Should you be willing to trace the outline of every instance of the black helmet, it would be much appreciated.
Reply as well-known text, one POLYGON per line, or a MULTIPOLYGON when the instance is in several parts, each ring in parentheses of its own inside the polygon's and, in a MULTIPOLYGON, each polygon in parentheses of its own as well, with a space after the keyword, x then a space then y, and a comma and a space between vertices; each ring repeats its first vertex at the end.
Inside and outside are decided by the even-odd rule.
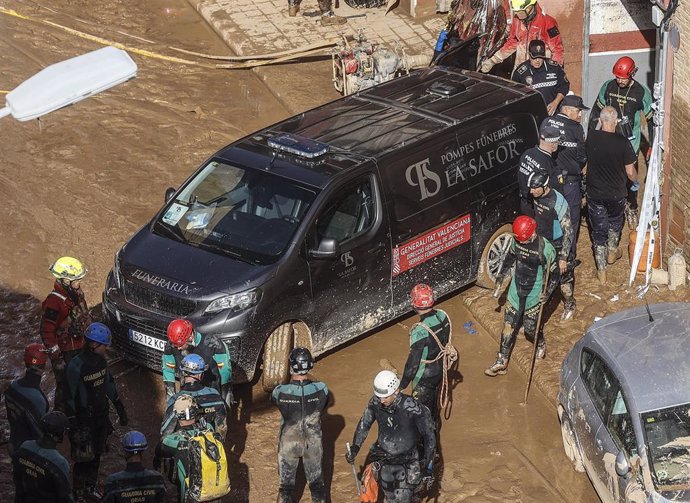
POLYGON ((302 347, 296 347, 291 352, 289 356, 289 366, 293 373, 302 375, 308 373, 308 371, 312 369, 314 365, 314 360, 309 350, 302 347))
POLYGON ((40 421, 40 426, 43 432, 54 439, 58 443, 62 441, 68 422, 67 416, 63 412, 57 411, 52 411, 43 415, 40 421))
POLYGON ((529 175, 527 184, 530 189, 537 188, 546 187, 549 183, 549 177, 546 171, 539 169, 535 170, 529 175))

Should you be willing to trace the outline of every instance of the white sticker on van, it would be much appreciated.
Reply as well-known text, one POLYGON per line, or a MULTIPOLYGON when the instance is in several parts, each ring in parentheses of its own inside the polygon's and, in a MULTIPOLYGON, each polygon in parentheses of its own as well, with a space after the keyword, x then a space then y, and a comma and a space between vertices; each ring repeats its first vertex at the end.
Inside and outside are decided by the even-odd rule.
POLYGON ((188 210, 189 209, 187 206, 177 203, 173 203, 163 216, 162 219, 166 224, 170 225, 175 226, 188 210))

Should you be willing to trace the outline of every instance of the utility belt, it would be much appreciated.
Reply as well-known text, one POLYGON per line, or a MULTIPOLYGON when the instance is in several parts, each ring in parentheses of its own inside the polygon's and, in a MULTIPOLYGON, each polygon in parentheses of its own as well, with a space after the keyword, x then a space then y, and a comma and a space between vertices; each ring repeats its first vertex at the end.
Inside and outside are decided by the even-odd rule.
POLYGON ((391 492, 397 489, 404 489, 408 488, 413 490, 421 482, 421 470, 419 461, 415 459, 406 463, 392 463, 388 460, 377 461, 372 463, 372 470, 375 478, 384 491, 391 492))
POLYGON ((565 184, 571 184, 577 183, 578 185, 581 181, 582 177, 579 175, 568 175, 566 176, 565 177, 565 184))

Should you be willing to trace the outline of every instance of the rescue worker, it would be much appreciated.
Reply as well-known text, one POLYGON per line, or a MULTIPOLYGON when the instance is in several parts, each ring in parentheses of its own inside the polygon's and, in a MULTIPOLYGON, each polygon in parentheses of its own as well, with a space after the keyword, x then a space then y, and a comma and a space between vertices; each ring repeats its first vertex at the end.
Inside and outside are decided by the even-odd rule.
POLYGON ((411 382, 412 386, 412 396, 419 402, 428 408, 437 430, 440 426, 439 393, 439 388, 447 370, 444 366, 446 347, 450 341, 451 333, 450 319, 444 310, 434 309, 434 293, 430 286, 425 284, 417 284, 411 291, 411 304, 413 308, 420 317, 420 321, 412 326, 410 333, 410 349, 400 384, 400 389, 404 390, 411 382))
POLYGON ((88 271, 81 262, 75 258, 66 256, 58 259, 50 267, 50 271, 56 279, 53 289, 42 304, 41 335, 42 340, 49 353, 56 384, 55 399, 55 409, 64 410, 64 379, 65 367, 73 357, 77 355, 84 344, 83 332, 90 323, 91 319, 81 286, 81 281, 88 271))
POLYGON ((189 471, 188 440, 211 428, 210 426, 196 420, 200 417, 199 409, 195 400, 191 395, 179 395, 173 403, 173 410, 178 421, 180 428, 173 433, 163 436, 156 448, 153 464, 154 470, 160 470, 162 463, 172 461, 176 464, 173 474, 178 490, 178 502, 185 502, 187 488, 186 475, 189 471))
POLYGON ((308 375, 314 364, 313 358, 307 348, 295 347, 289 355, 289 366, 291 377, 290 383, 278 385, 272 392, 271 400, 278 408, 282 416, 278 447, 278 469, 280 482, 279 495, 279 503, 291 503, 295 487, 296 472, 301 458, 313 503, 326 503, 327 497, 322 470, 323 448, 322 443, 321 416, 329 401, 329 392, 325 383, 311 380, 308 375))
POLYGON ((96 489, 101 454, 106 450, 107 438, 113 429, 109 417, 109 401, 113 404, 121 425, 126 426, 128 422, 126 410, 119 398, 115 383, 109 371, 105 356, 107 348, 111 343, 111 330, 102 323, 95 322, 88 326, 84 334, 85 342, 83 350, 69 362, 66 371, 66 392, 65 409, 70 421, 71 456, 74 463, 73 486, 76 500, 89 497, 94 498, 100 496, 96 489))
POLYGON ((586 193, 595 262, 600 283, 605 284, 607 265, 614 263, 623 255, 619 245, 623 225, 627 190, 626 183, 630 182, 634 191, 639 190, 639 181, 635 166, 636 157, 630 142, 617 133, 618 115, 614 107, 605 106, 599 116, 600 130, 590 131, 586 143, 586 147, 588 163, 587 168, 587 188, 586 193))
MULTIPOLYGON (((321 23, 323 26, 343 24, 347 22, 347 18, 336 15, 333 11, 332 4, 332 0, 318 0, 318 5, 321 12, 321 23)), ((302 0, 288 0, 288 6, 289 8, 288 13, 290 17, 294 17, 298 14, 302 0)))
POLYGON ((547 56, 558 64, 563 66, 563 45, 558 25, 555 19, 544 12, 537 0, 510 0, 512 9, 515 13, 508 36, 503 46, 481 64, 480 71, 486 73, 490 71, 493 66, 502 62, 515 53, 515 60, 514 69, 528 59, 528 46, 529 42, 536 39, 544 41, 548 50, 547 56))
POLYGON ((10 429, 9 446, 9 453, 11 457, 26 440, 37 440, 41 438, 40 420, 49 410, 49 401, 41 389, 40 385, 48 358, 44 346, 38 342, 27 345, 24 351, 24 361, 26 369, 24 377, 13 380, 5 394, 5 401, 10 429))
POLYGON ((207 364, 200 355, 192 353, 184 357, 180 365, 180 369, 183 379, 183 383, 179 392, 167 400, 167 408, 161 428, 161 435, 164 436, 172 433, 178 429, 174 408, 174 404, 177 398, 182 395, 189 395, 194 397, 200 414, 210 426, 224 438, 227 432, 227 426, 226 419, 227 415, 226 404, 216 389, 202 385, 202 379, 207 364))
POLYGON ((575 305, 572 274, 565 275, 568 270, 568 257, 570 253, 572 238, 572 229, 568 205, 562 194, 549 186, 549 175, 542 171, 534 171, 530 176, 528 183, 531 194, 534 198, 535 218, 537 225, 537 233, 548 240, 554 247, 557 257, 561 291, 564 301, 564 312, 561 319, 569 319, 574 315, 575 305))
POLYGON ((176 393, 175 383, 182 359, 187 355, 192 353, 200 355, 208 365, 203 374, 202 383, 206 386, 216 388, 225 400, 228 407, 232 407, 234 401, 232 389, 232 370, 229 353, 226 344, 214 336, 205 336, 194 330, 192 323, 185 319, 177 319, 170 322, 167 329, 168 341, 165 346, 162 361, 163 378, 166 390, 166 400, 176 393))
POLYGON ((563 99, 569 92, 570 84, 562 67, 553 60, 547 60, 545 43, 541 40, 531 40, 529 44, 529 60, 516 67, 511 78, 514 81, 528 85, 541 94, 547 106, 548 115, 553 115, 563 99))
POLYGON ((499 285, 503 283, 504 277, 515 265, 504 311, 504 326, 502 331, 497 360, 484 371, 485 375, 492 377, 505 374, 515 342, 516 334, 522 319, 525 335, 528 340, 533 340, 537 345, 537 358, 542 359, 546 356, 546 346, 542 327, 536 327, 540 306, 548 300, 558 283, 556 255, 553 245, 545 238, 536 234, 537 222, 529 216, 523 215, 517 217, 513 223, 512 229, 515 236, 499 272, 497 280, 499 285), (544 283, 547 265, 550 267, 549 281, 544 292, 544 283))
POLYGON ((573 237, 568 261, 570 269, 577 256, 577 243, 580 225, 582 200, 582 186, 583 170, 586 164, 586 153, 584 133, 581 122, 582 116, 582 110, 590 110, 584 105, 581 97, 574 95, 568 95, 562 100, 560 112, 548 119, 549 123, 559 129, 562 133, 558 148, 555 154, 555 173, 563 177, 563 183, 560 191, 568 203, 570 213, 573 237))
POLYGON ((102 503, 159 503, 163 501, 166 493, 164 478, 159 472, 147 469, 143 466, 142 456, 148 447, 147 439, 140 431, 128 431, 122 438, 121 443, 127 465, 125 470, 109 475, 106 480, 102 503))
POLYGON ((57 449, 57 444, 61 443, 68 423, 67 417, 61 411, 53 411, 44 414, 40 421, 41 435, 39 439, 25 441, 16 452, 13 458, 13 477, 15 489, 15 503, 73 503, 72 493, 69 480, 70 467, 68 462, 57 449))
MULTIPOLYGON (((635 155, 635 170, 638 171, 637 160, 640 152, 641 130, 641 123, 643 115, 648 125, 649 137, 649 144, 652 145, 654 129, 652 124, 653 112, 652 106, 653 100, 649 88, 633 78, 638 69, 633 59, 627 56, 618 59, 614 65, 612 71, 614 78, 607 81, 603 84, 590 114, 589 130, 591 131, 596 128, 599 116, 604 107, 611 106, 616 110, 619 118, 616 131, 629 140, 635 155)), ((628 225, 631 230, 637 226, 638 212, 637 191, 632 189, 632 183, 628 183, 627 198, 625 214, 628 225)), ((649 153, 644 157, 649 158, 649 153)))
POLYGON ((428 409, 412 397, 399 391, 400 380, 391 370, 383 370, 377 374, 374 380, 374 396, 370 400, 356 428, 351 448, 345 457, 348 463, 353 463, 374 422, 378 422, 378 438, 369 452, 368 459, 375 464, 374 470, 376 479, 383 492, 388 503, 410 503, 416 488, 424 477, 430 477, 432 472, 432 463, 436 448, 436 439, 431 415, 428 409), (418 446, 421 439, 423 443, 423 456, 420 461, 418 446))
POLYGON ((561 137, 561 131, 548 123, 547 117, 540 126, 539 134, 540 136, 539 145, 528 149, 524 151, 520 158, 518 176, 518 182, 520 194, 521 213, 530 216, 534 216, 533 199, 527 182, 531 173, 536 170, 541 170, 551 174, 555 168, 554 160, 552 156, 558 147, 558 142, 561 137))

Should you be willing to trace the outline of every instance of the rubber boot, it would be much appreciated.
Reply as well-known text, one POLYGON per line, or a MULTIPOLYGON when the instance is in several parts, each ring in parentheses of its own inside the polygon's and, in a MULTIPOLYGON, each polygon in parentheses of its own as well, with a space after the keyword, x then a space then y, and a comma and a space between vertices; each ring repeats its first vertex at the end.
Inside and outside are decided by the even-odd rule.
POLYGON ((570 280, 569 282, 561 284, 561 293, 564 299, 564 310, 560 320, 565 321, 572 319, 576 308, 576 304, 573 292, 573 280, 570 280))
POLYGON ((606 283, 607 249, 607 245, 596 245, 594 250, 594 254, 595 262, 597 269, 597 277, 599 281, 602 285, 606 283))
POLYGON ((491 377, 494 377, 498 375, 505 375, 507 372, 508 358, 504 356, 500 353, 498 353, 497 360, 489 367, 484 371, 484 374, 491 377))
POLYGON ((545 359, 546 355, 546 345, 542 335, 539 339, 537 346, 536 358, 539 359, 545 359))
POLYGON ((625 210, 625 216, 626 220, 629 230, 635 230, 638 224, 638 210, 632 208, 626 201, 625 210))
POLYGON ((608 235, 607 248, 608 246, 607 261, 608 264, 614 264, 622 255, 622 251, 619 245, 620 239, 620 234, 614 231, 609 230, 608 235))
POLYGON ((297 2, 293 2, 289 1, 288 3, 289 9, 288 13, 290 17, 294 17, 298 14, 300 7, 299 3, 297 2))

